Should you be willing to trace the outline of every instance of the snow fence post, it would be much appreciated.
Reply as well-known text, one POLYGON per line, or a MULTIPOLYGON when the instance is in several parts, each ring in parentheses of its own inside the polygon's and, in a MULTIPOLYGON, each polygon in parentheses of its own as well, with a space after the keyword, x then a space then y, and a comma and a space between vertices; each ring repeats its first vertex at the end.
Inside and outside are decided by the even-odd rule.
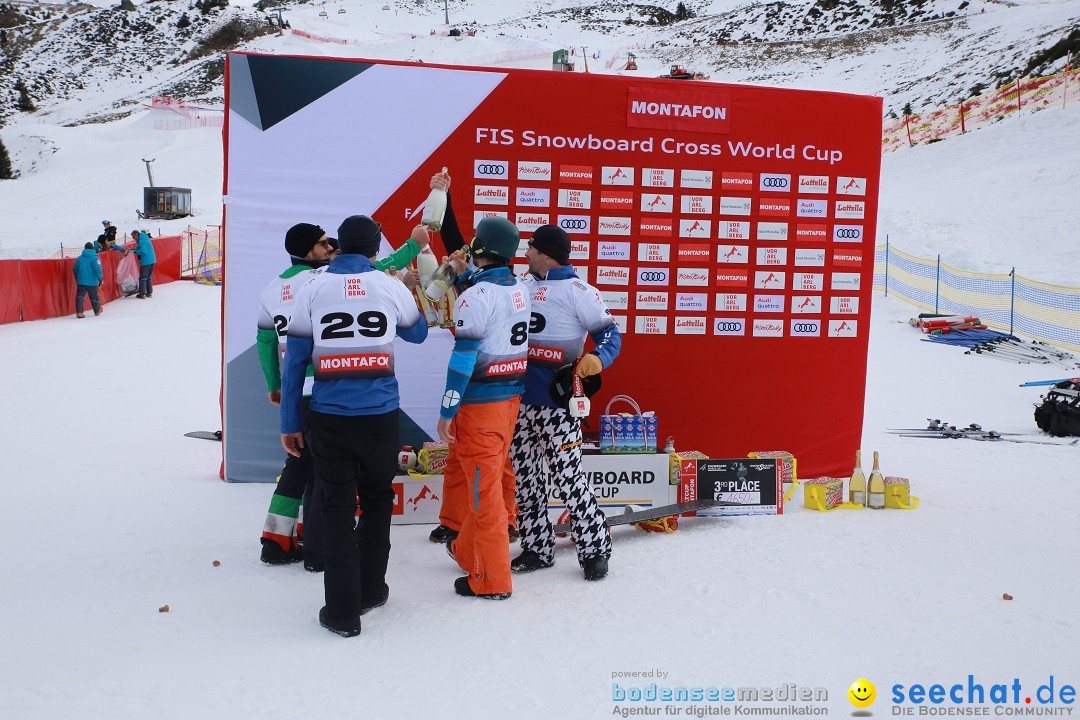
POLYGON ((1067 62, 1063 80, 1062 107, 1063 110, 1065 107, 1070 70, 1071 61, 1071 57, 1067 56, 1067 62))
POLYGON ((1011 289, 1010 292, 1010 313, 1009 334, 1013 335, 1014 325, 1015 297, 1016 284, 1015 267, 1010 270, 1011 289))
POLYGON ((890 256, 889 234, 886 235, 885 254, 885 289, 884 293, 885 297, 888 297, 889 262, 890 256))
POLYGON ((937 255, 936 270, 936 277, 935 300, 935 313, 939 313, 940 285, 940 269, 941 265, 940 260, 940 254, 937 255))

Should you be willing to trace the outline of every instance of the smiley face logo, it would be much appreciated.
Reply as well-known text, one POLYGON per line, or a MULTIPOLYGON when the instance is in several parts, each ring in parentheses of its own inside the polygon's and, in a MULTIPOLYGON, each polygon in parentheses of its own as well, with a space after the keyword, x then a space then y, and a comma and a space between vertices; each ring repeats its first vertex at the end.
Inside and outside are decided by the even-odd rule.
POLYGON ((861 678, 849 687, 848 692, 849 699, 854 706, 858 708, 867 708, 876 700, 876 690, 873 684, 865 679, 861 678))

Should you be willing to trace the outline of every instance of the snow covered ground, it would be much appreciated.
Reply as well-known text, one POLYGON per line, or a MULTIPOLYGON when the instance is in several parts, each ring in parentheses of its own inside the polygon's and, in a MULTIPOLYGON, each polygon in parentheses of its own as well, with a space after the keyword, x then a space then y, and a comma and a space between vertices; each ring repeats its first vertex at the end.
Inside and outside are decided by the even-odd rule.
POLYGON ((258 561, 258 536, 272 487, 223 483, 217 479, 219 445, 182 437, 186 430, 217 427, 219 289, 174 282, 160 287, 150 302, 128 299, 109 304, 101 318, 66 318, 0 326, 1 433, 10 448, 4 472, 12 550, 0 569, 0 717, 27 720, 60 718, 130 718, 403 717, 603 718, 612 715, 612 673, 659 669, 667 679, 613 681, 633 685, 826 688, 830 715, 850 713, 845 688, 863 676, 878 686, 877 717, 886 716, 889 685, 965 682, 969 673, 988 686, 1018 678, 1029 692, 1053 675, 1058 683, 1080 683, 1075 606, 1080 587, 1071 559, 1079 541, 1076 447, 899 438, 883 428, 921 425, 926 415, 1013 432, 1030 432, 1038 390, 1017 388, 1024 380, 1061 376, 1062 370, 1001 363, 923 342, 906 323, 910 306, 875 297, 863 451, 880 450, 884 472, 910 478, 922 507, 914 511, 816 513, 791 503, 784 516, 688 520, 668 537, 617 527, 611 576, 600 583, 584 583, 567 540, 560 543, 554 569, 516 578, 514 597, 498 604, 454 596, 455 565, 427 538, 427 525, 393 529, 388 605, 364 617, 363 635, 347 642, 318 628, 322 579, 294 566, 268 567, 258 561))
MULTIPOLYGON (((365 616, 361 638, 345 641, 318 628, 322 581, 298 566, 266 567, 258 561, 258 539, 272 487, 219 482, 220 445, 182 437, 187 430, 218 428, 220 289, 177 283, 160 286, 151 301, 127 299, 109 304, 100 318, 65 318, 0 326, 0 433, 10 447, 3 471, 13 549, 0 567, 0 716, 3 720, 336 717, 601 719, 635 703, 612 701, 612 686, 824 688, 828 701, 797 704, 848 717, 847 687, 862 677, 877 685, 876 717, 891 716, 891 687, 959 683, 1022 684, 1020 701, 998 709, 1074 710, 1075 704, 1039 705, 1038 685, 1080 685, 1077 572, 1080 447, 900 438, 884 428, 919 426, 929 417, 1030 434, 1039 391, 1018 383, 1070 374, 1061 368, 1006 364, 924 342, 905 322, 916 310, 896 300, 874 296, 863 454, 879 449, 884 473, 909 477, 922 506, 914 511, 816 513, 801 509, 801 489, 783 516, 687 520, 672 536, 615 528, 611 576, 600 583, 584 583, 567 540, 559 545, 554 569, 516 578, 514 597, 500 604, 454 596, 455 567, 422 527, 394 527, 387 606, 365 616), (664 677, 615 677, 634 671, 660 671, 664 677)), ((1006 272, 1073 286, 1080 284, 1080 252, 1076 248, 1080 107, 1026 114, 958 138, 885 156, 878 231, 902 249, 975 270, 1006 272)), ((27 256, 94 238, 104 218, 131 230, 145 174, 140 158, 154 157, 157 181, 192 187, 198 227, 220 223, 221 151, 219 129, 160 132, 143 112, 116 123, 65 128, 27 122, 4 129, 3 139, 19 158, 38 157, 37 172, 0 185, 0 256, 27 256)), ((779 706, 761 702, 636 703, 680 712, 779 706)), ((334 54, 339 48, 308 43, 289 52, 334 54)), ((793 415, 792 422, 828 423, 810 408, 793 415)))

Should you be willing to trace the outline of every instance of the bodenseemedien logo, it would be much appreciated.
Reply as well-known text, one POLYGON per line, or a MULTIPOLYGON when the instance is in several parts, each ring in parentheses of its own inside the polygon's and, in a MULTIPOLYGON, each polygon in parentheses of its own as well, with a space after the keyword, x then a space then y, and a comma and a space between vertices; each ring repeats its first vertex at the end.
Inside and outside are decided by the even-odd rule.
MULTIPOLYGON (((824 688, 799 686, 793 683, 772 687, 738 687, 661 685, 654 682, 646 685, 629 685, 624 682, 613 682, 611 698, 614 703, 613 714, 623 717, 635 715, 674 715, 700 718, 717 715, 790 717, 827 716, 828 691, 824 688)), ((649 677, 666 678, 669 673, 650 674, 618 671, 612 673, 613 680, 628 677, 649 677)))

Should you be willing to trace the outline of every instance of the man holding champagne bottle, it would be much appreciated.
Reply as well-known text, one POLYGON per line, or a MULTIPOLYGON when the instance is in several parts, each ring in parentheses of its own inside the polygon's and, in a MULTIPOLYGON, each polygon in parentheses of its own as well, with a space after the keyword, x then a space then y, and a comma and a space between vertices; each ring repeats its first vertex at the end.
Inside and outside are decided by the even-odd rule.
MULTIPOLYGON (((425 204, 423 223, 432 228, 439 228, 445 249, 449 255, 442 265, 436 267, 432 255, 426 279, 424 270, 420 268, 421 280, 418 296, 424 295, 420 302, 438 300, 426 294, 425 290, 432 287, 432 276, 441 271, 445 272, 439 283, 453 282, 456 290, 463 291, 459 278, 466 275, 469 269, 466 244, 457 222, 449 190, 451 179, 444 166, 441 172, 433 176, 430 182, 431 192, 425 204)), ((440 524, 429 534, 429 540, 436 543, 445 543, 456 538, 464 522, 467 510, 466 481, 458 463, 452 461, 444 472, 442 501, 440 511, 440 524)), ((501 483, 508 520, 508 535, 511 540, 517 540, 517 507, 515 497, 515 478, 512 466, 506 463, 501 483)), ((424 255, 418 257, 418 268, 424 255)), ((439 287, 439 291, 446 292, 446 287, 439 287)))
POLYGON ((469 501, 457 539, 447 542, 452 556, 467 575, 455 581, 455 591, 462 596, 496 599, 509 598, 512 590, 508 544, 508 517, 502 484, 509 462, 508 453, 519 406, 527 362, 530 295, 507 267, 518 251, 519 232, 506 218, 490 217, 479 222, 470 250, 477 268, 469 277, 470 287, 462 293, 456 306, 455 344, 448 367, 437 430, 440 438, 452 446, 448 463, 455 464, 466 482, 469 501))
POLYGON ((530 354, 523 396, 510 455, 518 482, 517 497, 522 552, 510 565, 514 572, 524 573, 554 566, 554 536, 548 513, 548 477, 563 497, 571 519, 578 559, 587 581, 599 580, 607 576, 611 543, 603 515, 581 464, 581 422, 564 406, 557 406, 548 391, 552 378, 561 366, 572 363, 579 378, 598 374, 615 360, 621 350, 621 335, 598 290, 579 278, 569 260, 571 242, 565 231, 554 225, 545 225, 534 230, 526 255, 530 271, 523 280, 531 295, 530 354), (587 335, 593 341, 594 349, 583 354, 587 335))

